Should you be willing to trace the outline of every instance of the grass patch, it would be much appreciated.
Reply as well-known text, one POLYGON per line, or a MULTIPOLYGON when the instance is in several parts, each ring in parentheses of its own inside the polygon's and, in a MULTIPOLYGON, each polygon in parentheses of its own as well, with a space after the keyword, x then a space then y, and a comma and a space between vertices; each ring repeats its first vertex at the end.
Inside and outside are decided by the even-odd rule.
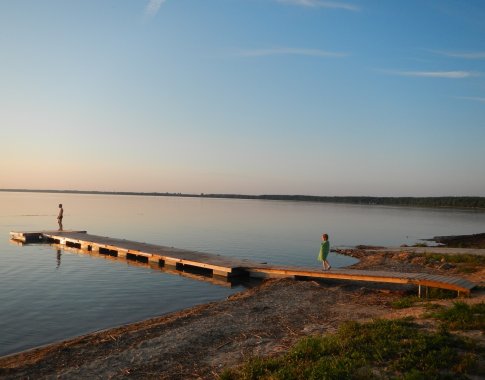
POLYGON ((478 264, 485 265, 485 257, 483 256, 467 254, 449 254, 449 255, 430 253, 424 253, 423 255, 428 263, 439 262, 443 262, 458 264, 464 263, 473 264, 478 264))
POLYGON ((458 273, 469 274, 477 272, 480 268, 476 266, 471 266, 468 265, 464 266, 459 266, 457 269, 457 271, 458 273))
POLYGON ((417 243, 412 246, 414 247, 428 247, 428 244, 424 242, 419 242, 421 243, 417 243))
POLYGON ((482 302, 474 305, 469 305, 462 302, 455 302, 453 307, 431 313, 428 315, 441 321, 446 328, 453 330, 480 330, 485 333, 485 303, 482 302))
POLYGON ((283 379, 287 380, 298 379, 364 379, 375 378, 434 379, 457 379, 476 374, 479 355, 481 349, 469 340, 452 335, 443 329, 438 332, 430 332, 422 330, 410 320, 378 320, 371 323, 361 324, 354 322, 348 322, 342 325, 336 334, 316 337, 307 337, 298 342, 286 355, 269 359, 256 358, 248 361, 239 369, 227 369, 220 376, 221 380, 283 379))
POLYGON ((428 299, 436 300, 437 299, 447 299, 456 298, 457 294, 457 292, 452 290, 436 288, 429 287, 428 290, 428 299))
POLYGON ((427 309, 430 310, 440 308, 441 306, 427 302, 431 300, 447 299, 456 298, 456 291, 449 290, 445 289, 433 288, 429 287, 427 297, 426 299, 426 292, 423 288, 423 294, 421 299, 417 296, 405 296, 391 302, 390 306, 395 309, 401 309, 408 308, 414 306, 419 303, 427 309))
POLYGON ((420 302, 422 303, 431 300, 449 299, 456 298, 456 291, 444 289, 428 287, 426 294, 426 289, 423 285, 422 292, 422 299, 417 296, 408 296, 402 297, 396 300, 391 302, 390 306, 395 309, 401 309, 411 307, 420 302))
POLYGON ((391 303, 391 307, 395 309, 401 309, 410 307, 414 306, 415 303, 422 301, 419 297, 415 296, 406 296, 392 302, 391 303))
POLYGON ((432 303, 426 303, 424 306, 426 310, 431 311, 441 310, 444 309, 444 306, 438 304, 432 303))

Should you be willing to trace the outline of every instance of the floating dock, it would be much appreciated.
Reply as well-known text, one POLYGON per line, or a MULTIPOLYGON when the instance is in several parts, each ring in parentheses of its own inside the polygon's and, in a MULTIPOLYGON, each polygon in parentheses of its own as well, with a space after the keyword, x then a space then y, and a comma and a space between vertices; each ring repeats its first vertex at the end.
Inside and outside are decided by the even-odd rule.
POLYGON ((335 269, 323 271, 319 268, 313 268, 278 266, 233 258, 208 253, 198 252, 127 240, 93 235, 89 234, 85 231, 33 231, 29 232, 10 232, 11 240, 27 243, 38 243, 47 242, 64 249, 77 249, 83 252, 92 253, 149 264, 153 266, 161 268, 170 273, 179 273, 190 272, 190 269, 208 271, 215 278, 231 278, 243 276, 256 277, 284 277, 326 279, 373 282, 378 283, 413 284, 418 286, 418 292, 421 297, 422 287, 432 287, 456 291, 460 294, 469 295, 476 284, 464 279, 424 273, 407 273, 383 271, 373 271, 349 269, 335 269))
POLYGON ((42 231, 40 232, 11 232, 11 238, 27 243, 32 242, 47 242, 98 253, 149 263, 177 268, 190 267, 211 270, 213 275, 227 277, 240 276, 243 268, 256 264, 245 260, 224 257, 214 254, 204 253, 151 244, 122 239, 101 236, 89 234, 84 231, 42 231))

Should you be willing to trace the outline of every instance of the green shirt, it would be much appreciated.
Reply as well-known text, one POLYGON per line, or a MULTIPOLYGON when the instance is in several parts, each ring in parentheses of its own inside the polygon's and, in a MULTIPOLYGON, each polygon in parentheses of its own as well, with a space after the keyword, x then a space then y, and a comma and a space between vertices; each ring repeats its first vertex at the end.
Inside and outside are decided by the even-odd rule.
POLYGON ((318 260, 321 261, 326 260, 330 250, 330 246, 329 241, 324 241, 321 243, 320 252, 319 250, 318 260))

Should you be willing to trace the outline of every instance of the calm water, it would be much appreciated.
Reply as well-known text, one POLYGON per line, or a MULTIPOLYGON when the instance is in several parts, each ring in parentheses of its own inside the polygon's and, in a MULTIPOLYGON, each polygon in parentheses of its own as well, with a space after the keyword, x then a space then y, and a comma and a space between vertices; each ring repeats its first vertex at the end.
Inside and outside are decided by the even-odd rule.
MULTIPOLYGON (((333 246, 351 246, 360 244, 398 245, 403 243, 412 244, 420 239, 439 235, 476 233, 485 231, 485 216, 483 212, 443 210, 270 201, 127 196, 8 193, 0 193, 0 356, 96 330, 145 319, 205 302, 222 299, 240 290, 242 286, 229 288, 161 272, 149 268, 66 251, 59 251, 48 245, 18 246, 9 242, 8 233, 12 230, 56 229, 57 203, 64 203, 64 229, 84 229, 93 234, 122 238, 280 264, 318 266, 316 259, 321 232, 328 232, 333 246)), ((355 260, 330 253, 330 260, 335 267, 352 264, 355 260)))

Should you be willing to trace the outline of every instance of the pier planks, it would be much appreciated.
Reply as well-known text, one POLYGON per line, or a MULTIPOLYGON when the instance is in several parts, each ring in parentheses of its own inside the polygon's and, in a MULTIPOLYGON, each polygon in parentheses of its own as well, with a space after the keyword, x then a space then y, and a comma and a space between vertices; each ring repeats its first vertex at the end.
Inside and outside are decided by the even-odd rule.
POLYGON ((462 292, 468 295, 472 289, 477 285, 467 280, 455 277, 451 277, 424 273, 412 273, 381 271, 374 271, 350 269, 334 269, 327 271, 317 270, 313 268, 301 268, 277 266, 259 267, 246 268, 250 273, 271 274, 282 276, 292 276, 301 277, 357 281, 384 283, 407 284, 419 285, 462 292))

